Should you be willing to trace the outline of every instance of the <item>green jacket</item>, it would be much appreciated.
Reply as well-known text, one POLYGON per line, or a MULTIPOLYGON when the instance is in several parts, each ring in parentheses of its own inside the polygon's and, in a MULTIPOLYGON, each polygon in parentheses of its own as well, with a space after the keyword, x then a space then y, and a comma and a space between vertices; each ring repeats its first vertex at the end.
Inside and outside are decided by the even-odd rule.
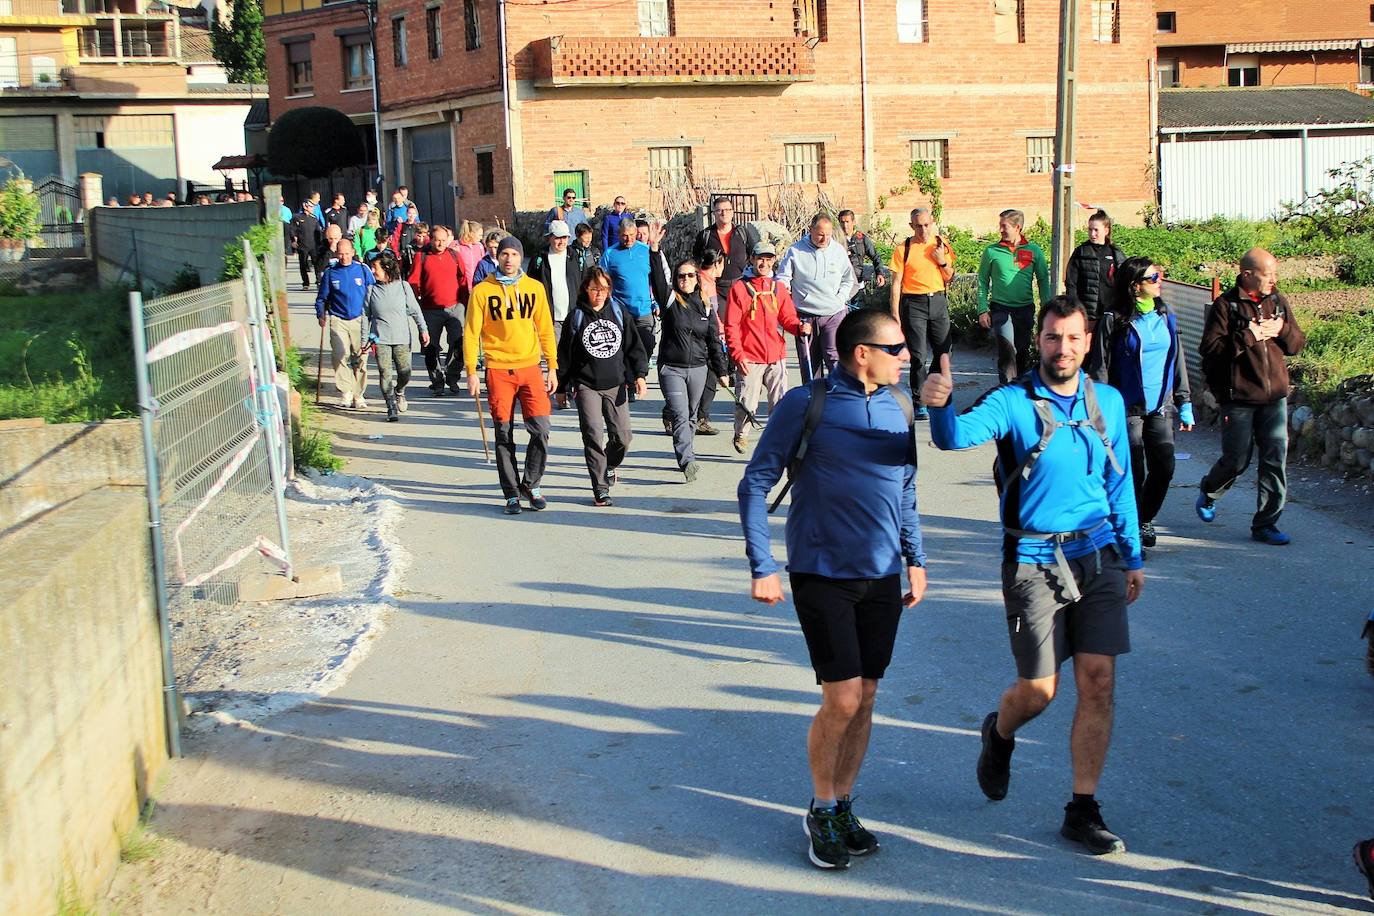
POLYGON ((1032 288, 1032 280, 1038 282, 1040 298, 1046 301, 1052 294, 1045 255, 1038 245, 1024 239, 1014 251, 999 243, 988 246, 983 252, 978 271, 978 294, 977 309, 980 314, 988 311, 990 301, 1009 307, 1029 307, 1035 304, 1032 288))

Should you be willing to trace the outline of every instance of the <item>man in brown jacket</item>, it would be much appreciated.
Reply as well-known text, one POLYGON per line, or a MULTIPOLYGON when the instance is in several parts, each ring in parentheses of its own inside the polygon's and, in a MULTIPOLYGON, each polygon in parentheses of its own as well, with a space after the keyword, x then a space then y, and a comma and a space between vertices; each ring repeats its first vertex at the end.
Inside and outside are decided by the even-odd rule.
POLYGON ((1259 451, 1257 510, 1251 525, 1252 540, 1276 546, 1288 544, 1291 538, 1276 527, 1286 499, 1286 462, 1288 419, 1286 407, 1289 379, 1285 357, 1299 354, 1306 340, 1284 296, 1276 290, 1277 264, 1273 254, 1256 247, 1243 255, 1236 284, 1213 303, 1207 317, 1200 348, 1207 384, 1220 405, 1223 428, 1223 453, 1202 480, 1195 508, 1202 521, 1210 523, 1215 519, 1215 502, 1229 490, 1248 465, 1256 445, 1259 451))

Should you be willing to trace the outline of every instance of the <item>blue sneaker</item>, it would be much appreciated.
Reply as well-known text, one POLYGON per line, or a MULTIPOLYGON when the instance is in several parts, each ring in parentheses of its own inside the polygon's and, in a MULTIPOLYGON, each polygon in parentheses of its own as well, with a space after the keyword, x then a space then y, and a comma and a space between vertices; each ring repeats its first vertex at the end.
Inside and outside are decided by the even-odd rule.
POLYGON ((1252 540, 1274 546, 1283 546, 1291 543, 1291 537, 1271 525, 1252 529, 1251 534, 1252 540))
POLYGON ((929 414, 928 409, 923 406, 919 406, 914 410, 913 417, 913 421, 929 421, 929 414))
POLYGON ((1204 523, 1213 523, 1216 513, 1214 500, 1208 497, 1206 493, 1200 493, 1195 503, 1195 509, 1198 516, 1204 523))

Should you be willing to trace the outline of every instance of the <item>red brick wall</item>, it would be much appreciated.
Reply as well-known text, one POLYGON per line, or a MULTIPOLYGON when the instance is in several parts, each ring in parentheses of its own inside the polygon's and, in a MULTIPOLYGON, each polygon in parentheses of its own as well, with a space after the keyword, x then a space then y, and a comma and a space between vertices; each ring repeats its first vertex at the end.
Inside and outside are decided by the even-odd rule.
MULTIPOLYGON (((1258 55, 1260 67, 1260 84, 1264 86, 1284 86, 1315 85, 1355 87, 1359 77, 1357 52, 1352 51, 1315 52, 1315 64, 1311 53, 1266 53, 1258 55)), ((1160 58, 1177 58, 1180 62, 1180 86, 1184 88, 1203 88, 1229 85, 1223 45, 1159 48, 1160 58)))
POLYGON ((367 25, 362 9, 352 4, 340 4, 306 12, 268 17, 263 25, 269 86, 270 114, 274 121, 286 111, 299 107, 320 106, 334 108, 350 115, 368 113, 373 109, 371 89, 343 92, 343 68, 341 56, 341 39, 334 34, 335 29, 367 25), (287 47, 279 38, 313 33, 312 62, 314 86, 313 94, 301 97, 288 97, 287 47))
POLYGON ((498 103, 463 109, 462 121, 455 126, 453 144, 455 180, 463 189, 463 196, 456 201, 457 218, 478 220, 492 226, 499 217, 510 224, 512 201, 510 158, 504 143, 504 122, 502 106, 498 103), (478 194, 477 158, 473 147, 493 146, 494 193, 489 195, 478 194))
POLYGON ((382 0, 379 15, 377 45, 383 111, 396 111, 410 105, 429 103, 500 87, 498 13, 495 0, 478 0, 481 46, 473 51, 466 50, 462 0, 449 0, 440 7, 442 54, 437 60, 430 60, 427 53, 426 0, 382 0), (398 14, 406 15, 408 62, 404 68, 395 69, 391 19, 398 14))
POLYGON ((1341 0, 1330 2, 1315 2, 1311 0, 1155 0, 1155 10, 1176 12, 1177 33, 1158 35, 1159 46, 1330 39, 1374 38, 1374 24, 1370 23, 1369 3, 1341 0))

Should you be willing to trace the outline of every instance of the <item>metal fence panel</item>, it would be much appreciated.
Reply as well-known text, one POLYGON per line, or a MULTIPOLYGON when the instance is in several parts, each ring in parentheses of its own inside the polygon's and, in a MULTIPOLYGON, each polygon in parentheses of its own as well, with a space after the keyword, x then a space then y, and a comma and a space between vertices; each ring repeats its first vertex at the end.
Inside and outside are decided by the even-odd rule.
POLYGON ((1194 401, 1200 401, 1200 391, 1204 384, 1202 376, 1199 348, 1208 309, 1214 300, 1210 288, 1165 279, 1162 297, 1177 317, 1181 343, 1185 352, 1190 384, 1194 392, 1194 401))

